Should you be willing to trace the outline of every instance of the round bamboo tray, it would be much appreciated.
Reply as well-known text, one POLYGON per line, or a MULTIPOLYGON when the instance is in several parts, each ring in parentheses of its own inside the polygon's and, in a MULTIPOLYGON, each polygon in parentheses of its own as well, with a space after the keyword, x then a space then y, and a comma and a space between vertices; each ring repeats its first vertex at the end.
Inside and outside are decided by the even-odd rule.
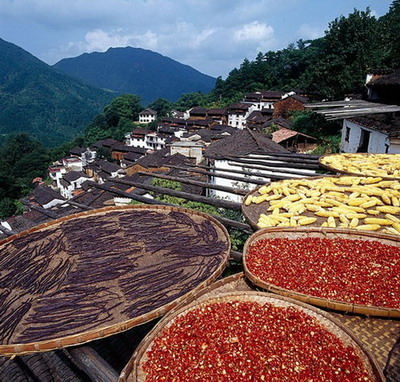
POLYGON ((245 274, 253 284, 265 290, 295 299, 312 305, 344 312, 349 313, 354 313, 379 317, 400 318, 400 309, 361 305, 332 300, 305 294, 283 288, 267 282, 255 275, 248 269, 247 262, 247 255, 249 247, 253 244, 262 239, 283 238, 291 240, 308 237, 333 239, 337 238, 359 240, 374 240, 380 243, 400 247, 400 238, 391 235, 387 235, 371 232, 363 232, 352 230, 335 229, 310 227, 311 228, 288 228, 283 227, 281 228, 268 228, 260 230, 255 233, 246 241, 243 252, 243 261, 245 274))
POLYGON ((207 214, 187 209, 163 206, 134 205, 125 207, 108 207, 72 215, 43 224, 0 241, 0 310, 2 319, 0 323, 0 354, 8 356, 51 350, 84 343, 115 334, 151 320, 162 315, 215 280, 223 271, 228 261, 230 250, 229 236, 223 225, 207 214))
MULTIPOLYGON (((272 214, 272 211, 266 211, 270 207, 270 203, 268 201, 264 201, 258 204, 252 203, 250 205, 246 205, 246 201, 249 196, 258 196, 262 195, 259 192, 260 188, 265 186, 259 186, 248 193, 244 198, 242 204, 242 213, 247 221, 255 231, 260 229, 257 224, 261 213, 268 215, 272 214)), ((322 224, 327 221, 327 217, 322 217, 315 215, 315 213, 308 210, 301 214, 301 216, 308 217, 313 217, 317 220, 313 223, 306 226, 308 227, 321 227, 322 224)), ((339 175, 336 176, 321 176, 305 178, 300 178, 292 179, 292 181, 302 180, 306 180, 311 181, 325 178, 330 179, 337 179, 343 177, 339 175)), ((368 218, 385 218, 385 212, 381 212, 377 215, 367 215, 368 218)), ((400 219, 400 212, 392 215, 394 215, 400 219)), ((275 184, 284 182, 283 180, 278 182, 272 182, 275 184)), ((362 178, 364 177, 356 176, 354 178, 362 178)), ((360 224, 362 224, 363 219, 360 219, 360 224)), ((271 182, 265 184, 268 186, 271 182)), ((350 194, 349 192, 345 192, 346 194, 350 194)), ((396 180, 390 179, 394 182, 396 180)), ((373 185, 366 185, 368 186, 374 186, 373 185)), ((382 231, 381 228, 378 232, 382 231)))
MULTIPOLYGON (((320 166, 330 171, 338 173, 356 176, 379 176, 384 179, 388 179, 393 180, 400 179, 400 176, 396 176, 388 174, 384 175, 377 175, 369 168, 379 167, 379 163, 376 162, 381 158, 393 158, 392 165, 394 161, 399 163, 399 171, 400 169, 400 154, 380 154, 358 153, 351 153, 347 154, 331 154, 322 156, 318 160, 320 166), (358 171, 351 171, 345 170, 340 166, 333 166, 324 162, 329 158, 339 157, 345 157, 346 155, 350 155, 353 157, 359 158, 359 161, 363 160, 365 163, 369 164, 368 168, 364 168, 358 171)), ((351 163, 351 160, 347 159, 347 163, 351 163)))
MULTIPOLYGON (((214 303, 225 302, 234 300, 258 302, 261 304, 270 303, 278 307, 293 307, 317 319, 318 323, 341 340, 345 344, 354 348, 369 372, 371 378, 375 381, 384 381, 384 377, 372 358, 361 342, 356 339, 353 334, 331 315, 325 312, 313 307, 285 297, 273 295, 268 293, 249 291, 236 292, 219 293, 210 297, 210 293, 204 294, 189 304, 185 306, 175 309, 162 319, 144 339, 136 350, 127 366, 123 371, 120 376, 119 382, 144 382, 146 378, 146 374, 141 367, 147 358, 146 354, 151 348, 154 341, 161 333, 165 329, 171 325, 177 317, 185 314, 191 310, 203 306, 214 303)), ((235 276, 234 283, 238 284, 238 276, 235 276)))

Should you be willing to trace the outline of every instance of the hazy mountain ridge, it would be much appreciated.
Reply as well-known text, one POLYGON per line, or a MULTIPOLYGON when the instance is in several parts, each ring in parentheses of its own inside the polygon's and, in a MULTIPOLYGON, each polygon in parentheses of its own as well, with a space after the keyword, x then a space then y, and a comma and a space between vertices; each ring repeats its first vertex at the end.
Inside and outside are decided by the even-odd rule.
POLYGON ((171 101, 176 101, 183 93, 200 92, 207 93, 213 89, 215 84, 215 78, 201 73, 191 67, 152 51, 139 48, 127 47, 123 48, 111 48, 103 53, 86 53, 74 58, 63 59, 54 65, 54 67, 93 86, 109 90, 118 94, 128 93, 135 94, 141 97, 141 102, 144 106, 158 98, 164 98, 171 101))
POLYGON ((103 108, 111 99, 113 95, 88 85, 54 69, 18 46, 0 39, 0 134, 4 136, 19 132, 26 132, 38 139, 48 146, 57 145, 76 136, 103 108))

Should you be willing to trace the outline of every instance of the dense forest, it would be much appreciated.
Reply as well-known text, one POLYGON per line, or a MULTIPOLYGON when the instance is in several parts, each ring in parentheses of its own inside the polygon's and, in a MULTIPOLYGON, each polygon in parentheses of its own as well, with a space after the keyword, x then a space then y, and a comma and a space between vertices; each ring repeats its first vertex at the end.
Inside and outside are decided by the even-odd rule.
MULTIPOLYGON (((183 110, 199 105, 205 107, 222 107, 241 99, 245 93, 264 89, 287 90, 301 89, 317 99, 342 99, 345 94, 364 92, 365 76, 369 68, 379 68, 400 67, 400 0, 394 0, 388 13, 378 19, 372 15, 369 9, 362 11, 356 10, 347 16, 341 16, 330 23, 324 37, 314 40, 298 42, 278 51, 260 52, 253 61, 245 59, 239 68, 233 69, 225 80, 218 78, 214 90, 207 94, 199 93, 183 94, 177 102, 171 102, 161 98, 148 105, 159 113, 160 117, 167 115, 172 109, 183 110)), ((32 179, 38 176, 45 177, 48 164, 66 154, 73 146, 87 146, 99 139, 109 138, 122 139, 125 132, 135 127, 132 121, 137 119, 138 114, 143 108, 138 97, 134 95, 123 95, 116 98, 99 113, 78 137, 53 149, 46 149, 38 142, 26 135, 21 134, 10 137, 0 148, 0 218, 16 212, 19 208, 18 199, 32 189, 32 179)), ((311 130, 321 123, 316 116, 296 115, 293 118, 295 128, 311 134, 323 134, 323 132, 311 130)))

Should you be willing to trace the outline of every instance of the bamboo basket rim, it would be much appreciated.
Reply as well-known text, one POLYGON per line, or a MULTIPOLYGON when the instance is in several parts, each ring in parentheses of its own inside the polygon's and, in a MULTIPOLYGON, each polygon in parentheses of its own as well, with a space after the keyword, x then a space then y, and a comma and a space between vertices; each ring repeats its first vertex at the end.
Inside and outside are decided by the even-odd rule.
MULTIPOLYGON (((321 156, 318 160, 319 165, 324 168, 330 171, 331 171, 345 175, 358 176, 364 177, 365 176, 371 176, 378 177, 378 176, 359 173, 355 173, 342 170, 327 164, 323 164, 323 159, 327 157, 338 156, 340 156, 342 153, 332 153, 334 154, 328 154, 321 156)), ((342 154, 356 154, 362 157, 367 157, 371 155, 377 155, 379 154, 369 153, 344 153, 342 154)), ((379 176, 380 177, 384 180, 400 180, 400 177, 388 176, 379 176)), ((399 155, 400 157, 400 154, 381 154, 384 155, 399 155)))
POLYGON ((351 236, 352 239, 361 238, 368 240, 375 240, 382 239, 391 242, 395 246, 400 246, 400 237, 369 231, 361 231, 348 229, 309 227, 271 227, 261 229, 250 236, 245 243, 243 250, 243 262, 244 272, 247 278, 255 285, 263 289, 307 303, 316 306, 348 313, 352 313, 385 318, 400 318, 400 308, 388 308, 371 305, 367 305, 348 303, 342 301, 319 297, 295 291, 274 285, 273 283, 268 283, 252 273, 248 268, 247 263, 247 255, 249 246, 261 239, 267 238, 270 233, 277 234, 282 233, 282 237, 288 237, 283 234, 292 233, 306 236, 309 233, 319 237, 330 238, 327 236, 351 236))
POLYGON ((221 254, 224 258, 214 272, 204 281, 199 284, 190 291, 167 304, 134 318, 111 325, 104 326, 100 328, 88 330, 81 333, 70 335, 48 340, 42 340, 28 343, 10 344, 0 344, 0 355, 10 357, 32 353, 49 351, 82 344, 113 335, 150 321, 163 315, 186 300, 191 295, 200 291, 209 285, 220 276, 228 263, 231 245, 227 229, 217 220, 214 217, 202 212, 189 209, 171 206, 157 205, 131 205, 127 206, 111 206, 70 215, 45 223, 39 225, 6 238, 0 241, 0 247, 5 244, 15 239, 46 228, 53 225, 57 225, 66 221, 83 218, 90 215, 103 214, 113 211, 146 210, 163 210, 184 212, 190 215, 197 215, 212 221, 222 232, 228 248, 221 254))
POLYGON ((147 351, 151 348, 152 343, 163 330, 171 325, 176 318, 200 306, 225 301, 239 300, 246 301, 251 300, 255 301, 259 300, 263 300, 279 306, 294 306, 307 314, 316 318, 319 324, 346 344, 351 344, 368 369, 370 374, 374 376, 376 381, 385 381, 384 377, 371 354, 357 337, 338 320, 327 312, 321 310, 315 307, 284 296, 275 295, 270 293, 254 291, 229 292, 221 293, 216 296, 208 297, 203 294, 188 304, 177 308, 168 313, 143 339, 135 351, 119 378, 119 382, 135 381, 136 382, 144 382, 144 379, 138 379, 139 370, 147 351), (129 373, 126 373, 129 365, 131 366, 129 373))
MULTIPOLYGON (((272 183, 279 183, 285 180, 276 181, 272 182, 272 181, 267 182, 263 185, 258 186, 247 193, 243 198, 241 209, 242 213, 246 220, 252 228, 257 231, 261 229, 257 226, 257 222, 253 221, 249 214, 252 204, 246 207, 245 203, 248 197, 252 195, 257 193, 261 187, 263 187, 272 183)), ((304 180, 308 180, 310 181, 318 179, 327 178, 339 178, 347 175, 339 174, 341 175, 322 175, 306 177, 296 178, 289 179, 289 181, 304 180)), ((353 177, 360 178, 366 178, 369 176, 357 174, 355 175, 350 175, 353 177)), ((388 180, 396 181, 400 182, 400 178, 391 178, 388 180)), ((312 225, 308 226, 311 227, 312 225)))

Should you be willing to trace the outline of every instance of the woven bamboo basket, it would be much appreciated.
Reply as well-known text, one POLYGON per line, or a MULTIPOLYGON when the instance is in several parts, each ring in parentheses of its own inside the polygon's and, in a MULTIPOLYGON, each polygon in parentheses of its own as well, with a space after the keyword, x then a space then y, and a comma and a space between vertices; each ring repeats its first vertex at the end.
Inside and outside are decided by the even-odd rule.
MULTIPOLYGON (((346 171, 339 167, 335 167, 323 162, 328 158, 343 155, 341 154, 328 154, 330 155, 325 155, 319 158, 318 161, 320 166, 330 171, 338 173, 350 175, 355 176, 378 176, 364 169, 363 172, 352 172, 346 171)), ((355 154, 351 154, 367 159, 372 156, 378 154, 359 153, 355 154)), ((391 180, 396 180, 400 179, 400 177, 388 175, 385 176, 380 176, 384 179, 391 180)), ((386 156, 390 156, 400 161, 400 154, 383 154, 386 156)), ((371 164, 373 167, 373 163, 371 160, 371 164)))
MULTIPOLYGON (((244 198, 242 204, 242 212, 247 222, 251 225, 254 230, 260 229, 257 224, 259 217, 261 213, 268 215, 272 213, 272 211, 266 211, 270 206, 269 202, 265 201, 258 204, 251 203, 248 207, 245 203, 247 198, 250 196, 260 196, 259 189, 264 186, 259 186, 248 193, 244 198)), ((315 227, 321 227, 322 223, 326 221, 326 218, 315 215, 312 211, 306 211, 300 216, 309 217, 314 217, 317 219, 314 223, 307 226, 308 227, 314 226, 315 227)), ((306 180, 312 180, 326 178, 339 178, 342 176, 338 175, 336 176, 319 176, 315 177, 303 178, 306 180)), ((384 218, 386 213, 380 213, 379 215, 369 216, 367 217, 380 218, 384 218)), ((395 215, 400 219, 400 213, 395 215)), ((355 178, 359 178, 361 176, 355 176, 355 178)), ((282 182, 273 182, 274 184, 282 182)), ((296 178, 295 180, 302 180, 296 178)), ((265 183, 268 185, 272 183, 265 183)))
MULTIPOLYGON (((124 276, 127 277, 126 288, 129 288, 129 280, 134 280, 146 266, 153 272, 153 265, 158 272, 148 277, 153 283, 162 282, 161 287, 155 284, 161 300, 151 302, 151 298, 145 294, 136 296, 135 305, 131 305, 122 287, 118 290, 122 278, 109 280, 94 286, 103 286, 93 299, 109 297, 107 303, 111 305, 108 319, 103 319, 97 323, 91 307, 92 300, 86 301, 84 295, 75 295, 77 306, 84 301, 88 309, 87 318, 92 320, 90 329, 76 328, 72 334, 66 330, 59 336, 46 337, 34 321, 23 318, 14 329, 17 336, 27 328, 37 327, 37 335, 34 340, 15 342, 1 339, 0 354, 8 356, 47 351, 85 343, 124 331, 163 315, 189 297, 197 293, 215 280, 223 271, 228 261, 230 250, 229 236, 224 226, 215 219, 204 213, 186 209, 164 206, 155 206, 136 205, 124 207, 108 207, 68 216, 43 224, 0 241, 0 250, 11 248, 20 240, 27 242, 37 234, 46 237, 42 240, 46 243, 55 231, 63 241, 66 227, 73 231, 68 234, 74 239, 74 225, 84 230, 90 217, 90 222, 100 219, 104 224, 106 232, 105 237, 113 239, 111 232, 115 232, 126 240, 132 240, 124 231, 131 223, 133 216, 147 217, 162 216, 166 219, 178 216, 184 219, 191 219, 188 224, 181 222, 171 227, 176 230, 178 225, 182 226, 186 247, 178 248, 170 256, 162 250, 153 253, 145 251, 152 245, 164 245, 167 249, 174 245, 173 238, 153 236, 149 238, 132 242, 132 246, 137 246, 139 253, 137 262, 128 264, 124 276), (213 243, 221 248, 216 255, 206 256, 217 251, 195 232, 202 224, 207 227, 212 227, 217 237, 213 243), (173 262, 174 257, 179 259, 181 252, 191 259, 185 261, 188 267, 175 268, 179 273, 176 280, 171 276, 174 271, 164 271, 164 267, 173 262), (199 247, 204 251, 200 254, 190 253, 199 247), (129 318, 122 310, 129 307, 129 318), (169 283, 168 289, 163 283, 169 283), (114 223, 110 218, 117 219, 114 223)), ((118 259, 124 260, 123 256, 136 251, 125 245, 111 254, 105 251, 104 260, 113 254, 118 259)), ((20 293, 25 299, 27 295, 33 308, 36 301, 49 291, 44 290, 41 295, 20 293)), ((168 232, 156 221, 150 221, 161 236, 168 232)), ((94 272, 101 270, 106 274, 112 274, 113 266, 106 269, 99 267, 92 267, 94 272)), ((5 288, 0 289, 0 296, 5 298, 14 291, 5 288)), ((45 306, 44 311, 58 313, 56 306, 45 306)), ((89 267, 88 263, 73 263, 72 270, 78 269, 79 264, 89 267)), ((4 258, 0 257, 0 275, 2 275, 4 258)), ((19 304, 18 298, 12 301, 12 307, 18 308, 19 304)), ((96 238, 89 238, 81 242, 87 245, 96 238)), ((77 308, 73 321, 81 319, 77 308)), ((72 258, 77 255, 69 252, 68 256, 72 258)), ((140 286, 147 290, 147 283, 140 286)), ((62 290, 63 284, 56 287, 62 290)), ((30 318, 31 310, 26 314, 30 318)), ((51 277, 49 271, 46 277, 51 277)), ((98 255, 102 255, 101 248, 98 255)), ((81 282, 77 277, 76 282, 81 282)), ((32 250, 37 251, 36 247, 32 250)))
POLYGON ((252 283, 265 290, 295 299, 312 305, 344 312, 349 313, 354 313, 379 317, 396 318, 400 318, 400 309, 360 305, 327 299, 301 293, 276 286, 263 280, 249 271, 247 264, 247 254, 250 246, 258 241, 262 239, 283 238, 291 240, 308 237, 333 239, 335 238, 376 241, 380 243, 398 247, 400 246, 400 237, 371 232, 360 232, 362 231, 310 227, 296 228, 283 227, 281 228, 268 228, 260 230, 255 233, 246 241, 243 252, 243 258, 244 270, 246 275, 252 283))
MULTIPOLYGON (((259 302, 260 304, 269 303, 281 307, 287 307, 292 306, 316 318, 319 324, 337 337, 344 343, 354 348, 369 372, 372 379, 376 381, 384 381, 383 375, 373 359, 362 343, 355 338, 351 331, 345 328, 339 321, 329 314, 316 308, 285 297, 273 295, 269 293, 249 291, 218 293, 213 294, 210 287, 207 293, 203 293, 188 305, 175 309, 162 319, 144 339, 136 350, 128 364, 120 375, 119 382, 144 382, 146 378, 146 374, 141 367, 147 358, 146 353, 150 350, 155 339, 160 335, 162 331, 170 326, 178 316, 186 314, 190 310, 209 304, 234 300, 259 302)), ((240 276, 234 276, 234 277, 222 283, 216 284, 213 289, 229 289, 229 284, 240 285, 240 276)))

